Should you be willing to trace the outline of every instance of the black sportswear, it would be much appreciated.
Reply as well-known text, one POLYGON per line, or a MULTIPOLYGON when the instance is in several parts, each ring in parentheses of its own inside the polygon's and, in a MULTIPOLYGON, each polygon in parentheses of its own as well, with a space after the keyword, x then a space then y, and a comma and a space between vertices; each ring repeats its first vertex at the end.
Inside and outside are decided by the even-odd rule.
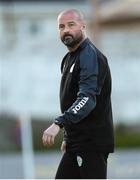
POLYGON ((60 163, 56 174, 55 179, 106 179, 107 177, 107 163, 108 153, 89 152, 81 152, 79 153, 65 153, 62 158, 60 163))
POLYGON ((64 127, 65 131, 66 148, 67 152, 89 151, 108 152, 113 152, 114 148, 113 122, 112 118, 111 95, 111 77, 110 70, 108 64, 107 59, 91 42, 87 37, 81 44, 76 51, 67 53, 63 59, 61 66, 62 77, 61 81, 60 92, 60 100, 62 115, 56 118, 55 121, 62 127, 64 127))

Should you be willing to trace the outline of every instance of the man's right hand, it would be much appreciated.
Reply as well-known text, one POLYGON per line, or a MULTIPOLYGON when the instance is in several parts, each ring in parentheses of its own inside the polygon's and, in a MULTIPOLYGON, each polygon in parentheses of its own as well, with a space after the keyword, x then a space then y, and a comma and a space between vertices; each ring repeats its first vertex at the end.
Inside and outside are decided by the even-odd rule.
POLYGON ((65 153, 66 151, 66 141, 62 141, 61 148, 62 153, 65 153))

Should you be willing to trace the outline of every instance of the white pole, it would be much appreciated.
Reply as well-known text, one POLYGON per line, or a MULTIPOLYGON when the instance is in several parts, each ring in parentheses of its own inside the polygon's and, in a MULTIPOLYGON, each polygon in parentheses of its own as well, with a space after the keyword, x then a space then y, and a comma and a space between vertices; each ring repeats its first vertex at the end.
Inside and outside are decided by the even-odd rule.
POLYGON ((24 178, 27 179, 35 179, 35 175, 34 162, 34 154, 33 149, 32 132, 31 119, 30 117, 26 115, 21 115, 23 116, 20 116, 21 129, 21 133, 22 149, 23 162, 24 174, 24 178))

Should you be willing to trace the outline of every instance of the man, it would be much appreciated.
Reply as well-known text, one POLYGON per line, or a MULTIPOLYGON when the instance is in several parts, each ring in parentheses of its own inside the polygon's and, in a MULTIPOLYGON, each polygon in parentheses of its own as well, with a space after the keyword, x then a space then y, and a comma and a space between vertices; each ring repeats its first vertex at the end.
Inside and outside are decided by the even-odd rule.
POLYGON ((60 91, 60 100, 62 115, 56 118, 54 123, 49 128, 45 130, 42 138, 44 145, 50 146, 54 144, 54 140, 61 128, 64 128, 64 140, 62 143, 61 149, 64 153, 56 174, 56 179, 87 179, 91 178, 96 179, 105 179, 107 176, 107 162, 108 154, 114 151, 114 142, 113 127, 111 101, 111 77, 109 68, 106 57, 98 50, 86 36, 86 26, 82 14, 76 10, 68 10, 60 13, 58 17, 58 23, 61 41, 67 46, 69 51, 63 59, 61 66, 62 77, 60 91))

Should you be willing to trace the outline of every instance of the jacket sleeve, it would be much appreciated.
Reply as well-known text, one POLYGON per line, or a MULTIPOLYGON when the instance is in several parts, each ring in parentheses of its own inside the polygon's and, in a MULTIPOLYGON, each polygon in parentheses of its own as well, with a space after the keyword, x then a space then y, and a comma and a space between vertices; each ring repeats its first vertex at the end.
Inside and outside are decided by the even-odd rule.
MULTIPOLYGON (((79 122, 89 115, 90 112, 95 108, 96 104, 96 95, 100 94, 101 88, 98 84, 98 77, 99 73, 98 61, 96 53, 96 51, 92 49, 85 49, 80 55, 80 73, 79 90, 76 101, 73 103, 71 107, 60 116, 55 119, 55 122, 62 126, 60 127, 66 127, 64 126, 75 124, 79 122)), ((99 84, 103 84, 101 83, 99 83, 99 84)))

